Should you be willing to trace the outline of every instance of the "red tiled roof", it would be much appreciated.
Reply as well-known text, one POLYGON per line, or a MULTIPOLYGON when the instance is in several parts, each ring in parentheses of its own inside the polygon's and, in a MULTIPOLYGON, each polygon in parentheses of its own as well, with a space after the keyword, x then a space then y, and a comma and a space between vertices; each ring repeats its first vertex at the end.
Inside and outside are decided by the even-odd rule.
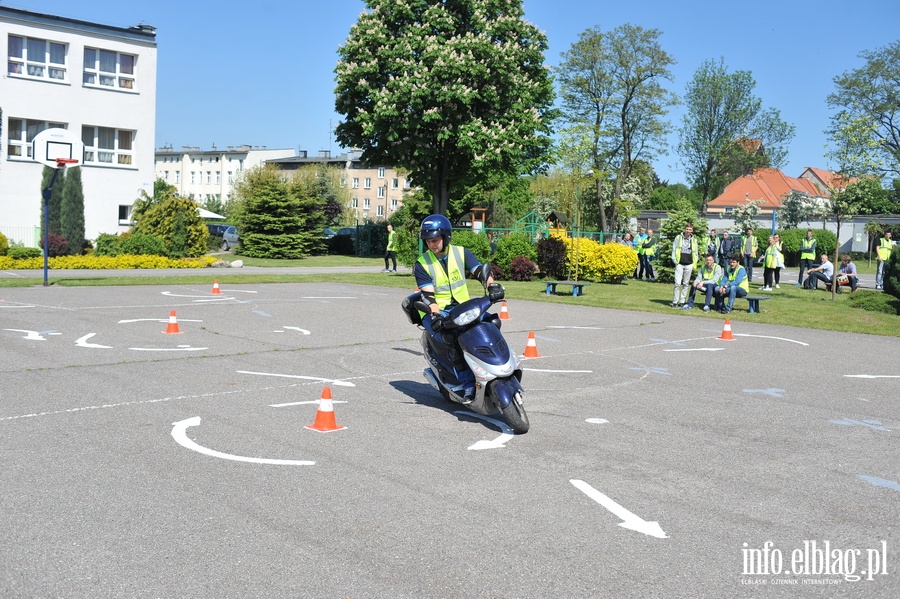
POLYGON ((756 169, 752 175, 742 176, 730 183, 720 195, 709 202, 709 209, 739 206, 745 205, 748 200, 763 200, 759 207, 764 210, 780 209, 782 200, 793 191, 804 193, 812 197, 819 197, 824 194, 809 179, 789 177, 783 174, 780 170, 773 168, 756 169))

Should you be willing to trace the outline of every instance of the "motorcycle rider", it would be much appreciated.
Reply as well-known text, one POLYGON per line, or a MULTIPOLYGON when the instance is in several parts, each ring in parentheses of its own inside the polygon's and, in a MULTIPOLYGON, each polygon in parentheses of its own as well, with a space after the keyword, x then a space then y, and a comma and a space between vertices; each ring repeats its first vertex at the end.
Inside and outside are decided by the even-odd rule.
MULTIPOLYGON (((419 236, 428 248, 419 258, 413 270, 416 282, 425 302, 429 304, 430 314, 423 318, 423 323, 429 333, 448 347, 461 383, 462 396, 469 404, 475 397, 474 375, 467 367, 459 349, 456 336, 449 331, 444 331, 443 321, 447 309, 470 299, 466 283, 466 273, 477 277, 481 275, 482 265, 473 253, 465 247, 451 245, 452 227, 450 221, 443 215, 433 214, 422 221, 419 236)), ((503 287, 495 282, 489 274, 486 281, 480 281, 485 285, 492 300, 498 301, 504 297, 503 287)))

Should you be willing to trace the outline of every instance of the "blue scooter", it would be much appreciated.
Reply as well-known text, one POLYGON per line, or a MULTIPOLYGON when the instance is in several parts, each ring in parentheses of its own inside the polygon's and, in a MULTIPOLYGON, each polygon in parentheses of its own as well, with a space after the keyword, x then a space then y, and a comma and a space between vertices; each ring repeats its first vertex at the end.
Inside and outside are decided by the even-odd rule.
MULTIPOLYGON (((488 312, 489 307, 504 298, 484 296, 471 299, 449 309, 440 331, 436 332, 432 329, 428 304, 423 299, 420 291, 403 299, 401 306, 409 321, 423 329, 421 340, 424 354, 429 366, 423 373, 428 382, 447 400, 464 405, 475 412, 487 416, 499 416, 505 420, 516 434, 525 434, 529 429, 529 421, 523 405, 522 371, 519 358, 511 351, 500 331, 501 322, 497 315, 488 312), (464 389, 473 385, 475 389, 474 398, 466 398, 464 389)), ((485 273, 479 280, 486 281, 490 265, 484 265, 485 273)))

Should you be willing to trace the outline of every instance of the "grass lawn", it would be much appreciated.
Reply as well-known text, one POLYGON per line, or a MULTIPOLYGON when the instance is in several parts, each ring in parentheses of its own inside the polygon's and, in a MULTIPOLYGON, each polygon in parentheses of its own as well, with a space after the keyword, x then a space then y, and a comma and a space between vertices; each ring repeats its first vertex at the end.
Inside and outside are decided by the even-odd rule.
MULTIPOLYGON (((738 299, 729 318, 736 321, 751 321, 780 325, 900 337, 900 300, 884 293, 867 290, 834 295, 823 290, 812 291, 788 285, 771 292, 759 292, 757 284, 752 284, 750 295, 770 296, 771 300, 760 302, 761 314, 749 314, 747 300, 738 299)), ((53 285, 64 286, 167 285, 192 285, 209 284, 214 277, 222 284, 295 283, 336 282, 396 288, 398 300, 416 288, 413 275, 404 273, 346 273, 338 272, 322 274, 242 274, 238 271, 211 269, 188 275, 142 277, 138 276, 66 278, 49 279, 53 285)), ((508 301, 525 300, 578 305, 665 314, 675 316, 688 315, 722 321, 723 315, 714 312, 704 313, 699 307, 687 312, 671 308, 672 284, 629 281, 619 284, 591 283, 578 298, 568 295, 548 295, 544 293, 545 285, 538 280, 529 282, 504 281, 508 301)), ((300 260, 271 260, 243 259, 246 266, 270 266, 339 267, 356 266, 383 267, 383 259, 340 256, 318 256, 300 260)), ((0 278, 0 287, 41 286, 43 279, 0 278)), ((469 281, 471 294, 481 293, 478 282, 469 281)), ((702 307, 702 298, 698 295, 697 304, 702 307)))

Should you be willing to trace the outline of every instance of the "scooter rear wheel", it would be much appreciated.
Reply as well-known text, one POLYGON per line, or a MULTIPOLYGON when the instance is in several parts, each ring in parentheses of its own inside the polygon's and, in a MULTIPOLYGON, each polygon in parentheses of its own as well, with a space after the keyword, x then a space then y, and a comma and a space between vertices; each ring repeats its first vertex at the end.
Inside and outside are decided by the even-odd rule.
POLYGON ((522 404, 520 395, 517 393, 514 401, 511 401, 507 407, 502 410, 502 415, 512 429, 515 434, 523 434, 528 432, 529 428, 529 420, 522 404))

